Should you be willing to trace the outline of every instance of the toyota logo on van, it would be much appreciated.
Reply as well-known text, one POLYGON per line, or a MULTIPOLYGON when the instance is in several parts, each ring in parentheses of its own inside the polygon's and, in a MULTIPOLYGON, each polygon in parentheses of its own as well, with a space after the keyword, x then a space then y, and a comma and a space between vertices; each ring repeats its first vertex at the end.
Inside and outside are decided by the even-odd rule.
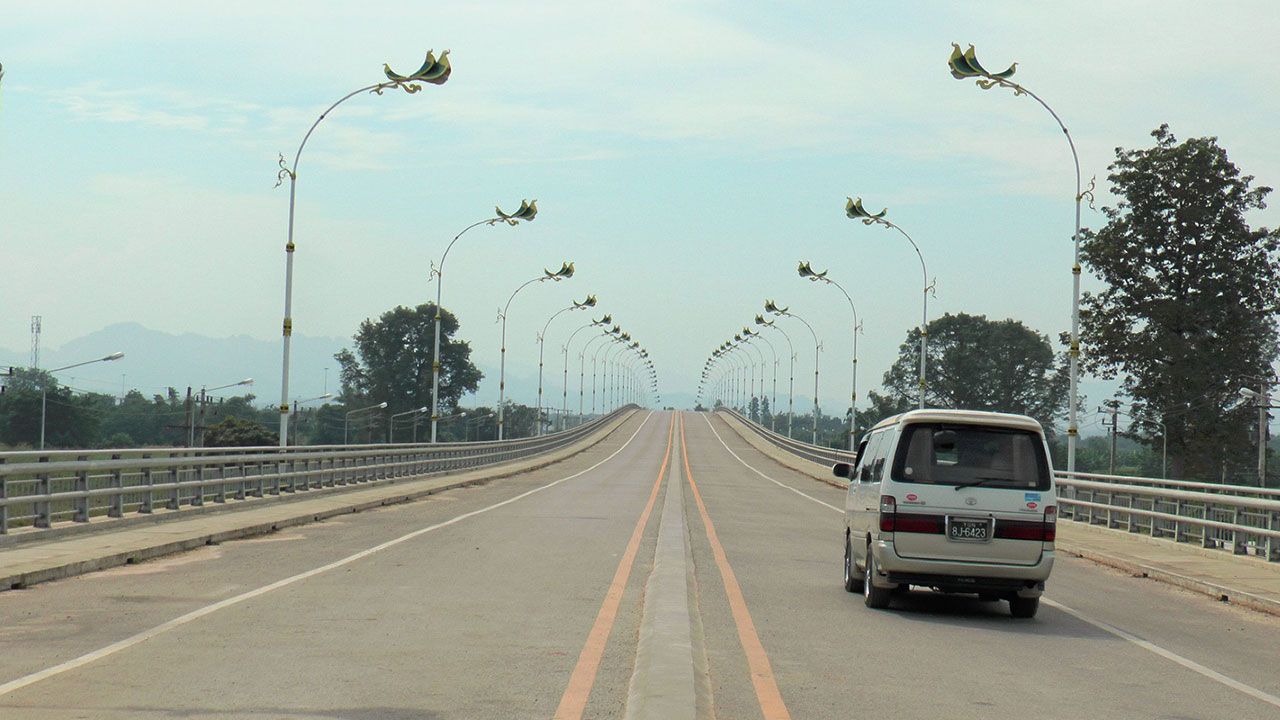
POLYGON ((965 499, 965 504, 972 506, 977 504, 977 499, 973 497, 969 497, 965 499))

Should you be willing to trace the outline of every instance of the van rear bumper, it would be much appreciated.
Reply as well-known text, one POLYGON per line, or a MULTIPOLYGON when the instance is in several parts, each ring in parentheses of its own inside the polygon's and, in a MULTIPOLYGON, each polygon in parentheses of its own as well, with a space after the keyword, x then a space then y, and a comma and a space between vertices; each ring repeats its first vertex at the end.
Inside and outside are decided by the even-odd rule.
POLYGON ((872 548, 882 575, 881 582, 891 585, 906 584, 937 587, 949 592, 1016 592, 1027 597, 1039 596, 1051 572, 1054 560, 1054 550, 1042 551, 1039 562, 1033 565, 1017 565, 931 560, 901 557, 896 553, 892 541, 880 540, 873 543, 872 548))

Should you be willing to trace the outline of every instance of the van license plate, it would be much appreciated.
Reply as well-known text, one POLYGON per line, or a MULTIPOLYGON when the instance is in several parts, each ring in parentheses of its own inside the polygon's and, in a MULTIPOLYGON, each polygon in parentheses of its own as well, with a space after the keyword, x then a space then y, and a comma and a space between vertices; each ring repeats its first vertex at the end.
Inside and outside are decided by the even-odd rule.
POLYGON ((948 536, 950 540, 985 542, 990 538, 990 523, 985 520, 950 519, 948 525, 948 536))

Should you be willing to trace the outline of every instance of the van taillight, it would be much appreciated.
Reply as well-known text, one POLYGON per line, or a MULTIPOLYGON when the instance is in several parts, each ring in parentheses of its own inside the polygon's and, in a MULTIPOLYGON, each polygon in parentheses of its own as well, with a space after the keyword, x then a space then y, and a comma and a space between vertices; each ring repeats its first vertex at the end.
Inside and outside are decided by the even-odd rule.
POLYGON ((894 516, 896 512, 896 500, 894 496, 880 495, 879 525, 881 532, 894 532, 894 516))
POLYGON ((1056 538, 1056 526, 1057 508, 1051 505, 1045 507, 1044 520, 1044 529, 1043 542, 1054 542, 1056 538))

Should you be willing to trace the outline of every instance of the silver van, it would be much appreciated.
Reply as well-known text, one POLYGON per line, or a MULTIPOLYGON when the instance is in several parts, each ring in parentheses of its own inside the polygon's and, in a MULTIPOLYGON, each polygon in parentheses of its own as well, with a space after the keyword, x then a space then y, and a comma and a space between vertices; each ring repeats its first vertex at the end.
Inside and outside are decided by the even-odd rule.
POLYGON ((849 479, 845 510, 846 519, 844 585, 848 592, 862 592, 867 607, 887 608, 895 592, 905 592, 913 585, 950 593, 976 594, 983 600, 1008 600, 1013 617, 1033 618, 1053 564, 1057 506, 1052 470, 1042 428, 1037 421, 1024 415, 955 410, 916 410, 881 420, 862 439, 854 466, 842 462, 833 466, 834 475, 849 479))

